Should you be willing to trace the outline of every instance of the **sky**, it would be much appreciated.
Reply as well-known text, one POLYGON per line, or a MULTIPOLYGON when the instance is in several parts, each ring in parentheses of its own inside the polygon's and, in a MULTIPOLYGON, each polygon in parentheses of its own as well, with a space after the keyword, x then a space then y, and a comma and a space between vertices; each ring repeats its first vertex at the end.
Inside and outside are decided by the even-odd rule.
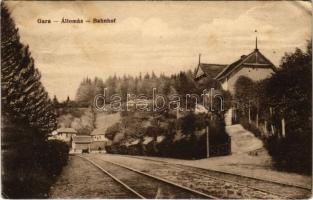
POLYGON ((229 64, 254 50, 255 46, 255 37, 258 37, 258 49, 277 66, 285 52, 292 52, 297 47, 304 50, 307 42, 311 37, 312 22, 311 9, 311 2, 273 1, 217 1, 180 1, 158 2, 154 1, 130 2, 90 1, 86 2, 76 1, 42 1, 13 1, 6 3, 18 28, 22 42, 29 45, 36 66, 42 74, 42 81, 51 98, 56 95, 59 100, 64 100, 68 96, 73 100, 82 78, 99 76, 104 79, 115 74, 119 76, 128 75, 135 75, 153 71, 157 74, 163 73, 169 75, 184 70, 194 69, 198 63, 198 56, 201 52, 201 62, 208 63, 229 64), (91 23, 75 24, 62 24, 58 23, 44 24, 37 23, 37 19, 49 19, 61 22, 62 17, 70 19, 116 18, 116 23, 110 24, 95 24, 91 23))

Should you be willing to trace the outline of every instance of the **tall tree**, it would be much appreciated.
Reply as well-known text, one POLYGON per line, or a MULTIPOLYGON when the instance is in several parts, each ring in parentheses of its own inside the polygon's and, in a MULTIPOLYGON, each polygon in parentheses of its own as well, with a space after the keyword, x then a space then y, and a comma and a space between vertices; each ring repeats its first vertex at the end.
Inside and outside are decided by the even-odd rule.
POLYGON ((290 131, 289 133, 296 133, 305 130, 311 130, 312 106, 312 57, 311 44, 309 42, 306 53, 299 49, 292 53, 286 54, 283 58, 281 64, 281 69, 268 80, 265 86, 266 99, 264 99, 275 111, 275 112, 280 118, 284 117, 287 121, 287 127, 290 131))
POLYGON ((88 77, 84 79, 80 84, 76 94, 76 101, 81 104, 84 105, 90 105, 92 102, 94 96, 95 90, 95 89, 92 83, 91 79, 89 79, 88 77))
POLYGON ((279 139, 275 135, 269 139, 267 146, 277 165, 277 166, 294 171, 312 173, 312 50, 311 41, 310 41, 305 52, 297 48, 295 52, 286 54, 283 58, 281 62, 280 70, 265 82, 264 93, 267 98, 262 98, 263 104, 268 104, 272 109, 273 116, 271 120, 276 127, 282 127, 282 118, 285 122, 285 135, 279 139))
POLYGON ((1 31, 2 35, 1 46, 1 75, 2 83, 1 87, 2 97, 2 105, 3 115, 9 118, 15 122, 22 123, 38 130, 41 134, 43 136, 56 128, 56 123, 55 114, 52 103, 49 98, 48 95, 40 81, 41 76, 39 72, 35 67, 33 58, 31 56, 28 46, 24 46, 20 41, 19 34, 14 22, 11 18, 8 10, 2 2, 1 7, 1 31))
POLYGON ((35 67, 33 58, 31 56, 28 46, 24 46, 20 41, 18 31, 13 20, 11 19, 9 11, 5 6, 1 1, 1 88, 2 124, 1 145, 6 147, 5 151, 2 151, 2 193, 8 198, 45 198, 54 178, 59 173, 61 168, 66 164, 68 149, 65 143, 46 140, 49 133, 53 131, 56 127, 56 114, 54 106, 40 80, 40 73, 35 67))

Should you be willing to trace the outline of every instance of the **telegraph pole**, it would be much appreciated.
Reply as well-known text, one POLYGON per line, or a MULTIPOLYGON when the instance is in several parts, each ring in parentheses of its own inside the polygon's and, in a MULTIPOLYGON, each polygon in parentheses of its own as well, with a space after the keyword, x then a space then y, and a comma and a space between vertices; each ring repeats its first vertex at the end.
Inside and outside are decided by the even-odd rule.
POLYGON ((206 148, 207 158, 210 157, 209 141, 209 127, 207 124, 206 129, 206 148))
POLYGON ((249 124, 251 124, 251 116, 250 103, 250 99, 249 101, 248 110, 249 124))
POLYGON ((285 109, 286 99, 284 94, 283 99, 283 103, 282 118, 281 122, 282 130, 282 137, 285 137, 286 136, 285 125, 285 118, 284 117, 285 109))

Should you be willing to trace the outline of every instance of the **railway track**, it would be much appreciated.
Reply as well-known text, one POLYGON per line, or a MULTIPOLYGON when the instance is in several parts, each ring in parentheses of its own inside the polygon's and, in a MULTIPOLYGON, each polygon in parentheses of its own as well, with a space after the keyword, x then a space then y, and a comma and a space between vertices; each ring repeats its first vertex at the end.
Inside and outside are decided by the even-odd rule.
MULTIPOLYGON (((285 184, 259 179, 223 172, 216 171, 176 164, 171 164, 164 161, 158 161, 153 159, 130 156, 124 156, 127 157, 134 158, 136 159, 147 160, 154 163, 150 168, 150 172, 156 173, 160 176, 167 176, 168 179, 175 179, 174 175, 175 176, 179 176, 183 175, 193 180, 193 178, 198 178, 204 180, 206 179, 212 184, 208 184, 208 190, 204 188, 199 184, 190 185, 193 189, 201 191, 205 193, 208 192, 211 194, 220 198, 283 198, 285 199, 302 198, 310 197, 311 193, 311 190, 303 187, 285 184), (226 185, 226 188, 214 188, 214 183, 217 185, 226 185), (237 195, 233 195, 239 190, 241 191, 237 195), (230 192, 225 194, 228 189, 230 192), (224 190, 224 192, 218 191, 219 190, 224 190)), ((200 184, 203 181, 199 181, 200 184)))
POLYGON ((81 198, 96 199, 102 198, 113 199, 138 198, 138 196, 113 179, 112 177, 95 167, 93 164, 88 161, 77 156, 70 156, 69 166, 66 166, 63 171, 63 176, 61 175, 53 186, 50 191, 49 198, 56 199, 66 199, 70 198, 77 199, 81 198), (102 186, 105 185, 105 187, 102 186))
POLYGON ((216 199, 217 197, 197 191, 191 189, 161 178, 142 172, 124 165, 109 161, 95 158, 88 158, 84 156, 78 156, 88 161, 93 165, 99 169, 104 173, 109 176, 115 181, 129 191, 130 196, 125 198, 146 198, 150 199, 155 198, 180 199, 216 199))

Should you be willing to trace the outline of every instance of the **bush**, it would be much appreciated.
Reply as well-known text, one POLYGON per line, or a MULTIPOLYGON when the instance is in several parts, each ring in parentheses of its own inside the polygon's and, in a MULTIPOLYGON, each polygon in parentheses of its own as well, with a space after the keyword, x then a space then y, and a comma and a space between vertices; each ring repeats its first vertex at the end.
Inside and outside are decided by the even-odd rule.
POLYGON ((243 117, 241 119, 240 117, 240 121, 239 119, 241 125, 247 130, 253 133, 256 137, 261 138, 262 134, 261 132, 255 125, 248 122, 248 119, 247 119, 243 117))
POLYGON ((157 156, 166 157, 172 156, 170 154, 170 153, 172 149, 171 149, 173 145, 172 142, 171 138, 166 137, 162 142, 155 145, 157 150, 158 150, 157 152, 157 156))
MULTIPOLYGON (((218 120, 206 122, 205 120, 207 116, 192 115, 188 116, 182 120, 189 121, 188 125, 192 125, 192 128, 187 126, 186 124, 182 126, 185 133, 183 138, 173 141, 175 132, 168 134, 164 134, 165 138, 162 142, 158 143, 156 141, 156 136, 162 132, 160 128, 150 126, 146 128, 145 135, 155 138, 150 143, 145 145, 141 143, 141 145, 132 146, 128 146, 124 145, 127 140, 128 139, 124 137, 120 140, 118 142, 113 140, 113 144, 109 146, 106 146, 106 152, 114 154, 123 154, 140 155, 153 156, 172 157, 186 159, 200 159, 206 157, 206 142, 207 136, 202 132, 202 135, 195 135, 195 129, 201 129, 197 131, 203 130, 208 122, 209 127, 210 155, 213 156, 226 155, 230 153, 230 146, 227 146, 230 142, 230 138, 226 132, 225 127, 223 122, 218 120), (222 145, 226 147, 220 148, 220 147, 218 147, 222 145)), ((114 133, 118 131, 114 125, 110 130, 109 133, 114 133)))
POLYGON ((40 145, 36 147, 35 151, 37 155, 35 155, 38 159, 38 161, 47 172, 49 175, 54 177, 60 174, 64 165, 65 167, 67 164, 69 153, 69 146, 64 142, 57 140, 49 140, 51 141, 47 141, 40 145))
POLYGON ((120 130, 121 123, 120 125, 120 123, 116 123, 112 125, 113 126, 108 127, 105 133, 105 137, 111 140, 113 140, 115 136, 120 130))
POLYGON ((230 138, 225 129, 224 122, 222 121, 216 120, 214 121, 210 121, 209 124, 209 140, 211 145, 219 145, 224 144, 228 142, 230 138))
POLYGON ((241 117, 240 122, 243 127, 251 132, 257 137, 259 137, 263 142, 270 155, 272 156, 274 167, 280 170, 288 171, 307 174, 311 174, 312 153, 312 149, 311 138, 309 134, 310 130, 305 131, 309 133, 300 133, 294 134, 296 130, 291 134, 288 134, 288 136, 284 138, 276 134, 271 136, 267 137, 262 136, 262 132, 253 124, 249 124, 247 119, 241 117))
POLYGON ((307 174, 311 175, 312 171, 312 160, 311 153, 312 149, 311 139, 303 137, 297 137, 277 138, 277 136, 271 136, 265 140, 265 145, 269 153, 272 157, 274 162, 274 167, 280 170, 283 170, 295 172, 307 174))
POLYGON ((22 133, 19 134, 21 130, 14 128, 6 128, 4 135, 15 135, 15 140, 8 142, 7 138, 2 135, 2 142, 7 144, 6 146, 6 150, 2 152, 2 173, 3 171, 2 180, 2 191, 8 198, 47 198, 50 187, 54 182, 57 175, 60 174, 62 167, 67 164, 68 154, 69 147, 65 143, 58 141, 47 141, 39 140, 29 137, 30 138, 23 137, 23 139, 19 136, 28 132, 33 134, 35 130, 25 128, 22 133))
POLYGON ((125 154, 140 155, 153 156, 172 157, 186 159, 198 159, 206 157, 206 141, 207 137, 204 131, 207 125, 209 126, 210 148, 210 152, 216 152, 211 154, 213 156, 226 155, 230 153, 230 146, 226 146, 229 144, 230 138, 226 132, 223 120, 217 119, 213 121, 209 121, 207 114, 194 114, 193 112, 189 112, 177 121, 175 115, 171 116, 170 113, 163 113, 153 118, 148 115, 140 113, 129 113, 123 117, 121 123, 117 123, 108 128, 106 132, 106 137, 112 141, 111 145, 106 147, 106 152, 114 154, 125 154), (140 143, 135 145, 125 146, 128 142, 140 139, 140 143), (144 138, 147 136, 151 137, 154 139, 147 144, 143 144, 144 138), (181 137, 176 132, 176 125, 178 126, 181 137), (163 136, 162 141, 157 141, 158 136, 163 136), (221 145, 226 147, 220 148, 221 145))
POLYGON ((192 151, 191 143, 188 139, 184 138, 175 142, 173 142, 171 150, 171 151, 167 153, 172 157, 186 159, 191 159, 193 154, 192 151))

